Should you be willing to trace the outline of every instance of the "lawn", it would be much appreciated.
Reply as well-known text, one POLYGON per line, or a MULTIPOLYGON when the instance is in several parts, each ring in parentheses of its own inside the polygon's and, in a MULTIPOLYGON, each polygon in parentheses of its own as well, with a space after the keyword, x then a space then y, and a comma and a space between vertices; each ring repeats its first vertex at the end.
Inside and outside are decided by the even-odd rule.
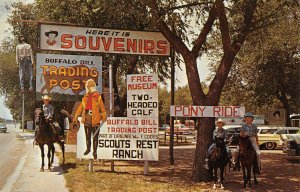
POLYGON ((66 153, 66 162, 63 166, 65 179, 66 179, 67 186, 71 192, 117 191, 144 192, 169 191, 167 192, 194 191, 211 191, 212 183, 195 183, 190 180, 191 176, 191 171, 193 160, 194 149, 177 149, 174 151, 175 165, 169 165, 168 149, 160 149, 160 162, 149 162, 149 173, 147 176, 143 175, 144 167, 144 162, 138 161, 115 161, 115 171, 111 172, 110 168, 111 164, 110 161, 104 161, 104 166, 99 160, 94 162, 94 172, 88 172, 88 160, 78 160, 75 153, 66 153))

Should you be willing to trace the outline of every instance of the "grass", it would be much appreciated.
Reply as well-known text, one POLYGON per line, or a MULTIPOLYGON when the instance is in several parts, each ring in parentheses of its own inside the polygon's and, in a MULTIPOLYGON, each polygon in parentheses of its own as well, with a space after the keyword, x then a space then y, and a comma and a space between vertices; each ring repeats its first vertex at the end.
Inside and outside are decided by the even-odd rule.
POLYGON ((88 172, 88 160, 81 160, 76 159, 76 153, 66 153, 66 161, 65 165, 62 165, 67 186, 70 192, 118 191, 143 192, 147 192, 166 191, 170 192, 197 191, 211 191, 211 187, 209 183, 195 183, 190 180, 191 173, 192 159, 186 162, 187 156, 193 155, 194 149, 188 150, 184 149, 180 150, 176 150, 175 154, 176 156, 176 165, 169 165, 168 150, 160 150, 160 162, 149 162, 149 173, 147 176, 143 175, 144 163, 140 161, 115 161, 115 172, 110 172, 110 161, 105 161, 103 166, 99 160, 94 161, 94 172, 88 172))

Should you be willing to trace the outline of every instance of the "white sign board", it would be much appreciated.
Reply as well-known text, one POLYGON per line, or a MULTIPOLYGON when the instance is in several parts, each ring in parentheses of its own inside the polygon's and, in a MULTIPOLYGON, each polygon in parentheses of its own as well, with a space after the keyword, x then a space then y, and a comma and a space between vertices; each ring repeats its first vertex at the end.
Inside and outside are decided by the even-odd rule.
POLYGON ((183 117, 240 117, 244 115, 245 113, 245 107, 237 106, 181 106, 175 105, 177 106, 171 106, 170 109, 170 116, 183 117))
POLYGON ((127 75, 127 117, 157 117, 157 119, 159 115, 158 112, 158 76, 153 74, 136 74, 134 75, 127 75))
POLYGON ((67 55, 51 54, 43 54, 37 53, 36 80, 36 92, 43 94, 55 93, 73 95, 85 95, 85 82, 89 79, 94 79, 97 84, 97 90, 101 92, 102 88, 102 57, 98 56, 67 55))
POLYGON ((170 56, 170 44, 161 32, 132 31, 130 30, 108 29, 62 25, 46 24, 40 24, 40 49, 47 50, 72 51, 81 52, 98 52, 105 53, 126 54, 149 55, 153 55, 170 56))

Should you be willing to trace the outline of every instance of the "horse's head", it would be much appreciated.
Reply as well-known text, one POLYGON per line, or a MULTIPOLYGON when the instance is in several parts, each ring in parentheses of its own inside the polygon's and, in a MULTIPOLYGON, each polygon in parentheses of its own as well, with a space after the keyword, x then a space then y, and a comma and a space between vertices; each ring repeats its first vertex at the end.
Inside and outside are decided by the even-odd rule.
POLYGON ((44 114, 42 109, 40 108, 36 108, 35 111, 35 124, 38 125, 42 122, 44 121, 44 114))
POLYGON ((216 147, 219 148, 225 148, 225 145, 224 138, 216 137, 215 139, 216 147))
POLYGON ((241 155, 247 151, 251 150, 252 149, 252 145, 248 135, 244 134, 240 134, 239 137, 239 147, 240 155, 241 155))

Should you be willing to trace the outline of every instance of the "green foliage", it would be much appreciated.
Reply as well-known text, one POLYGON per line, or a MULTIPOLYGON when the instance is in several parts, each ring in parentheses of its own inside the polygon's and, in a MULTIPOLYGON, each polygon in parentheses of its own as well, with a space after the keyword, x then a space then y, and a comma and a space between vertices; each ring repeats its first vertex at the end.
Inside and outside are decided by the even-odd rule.
POLYGON ((299 53, 300 52, 299 45, 300 39, 299 35, 300 31, 299 24, 299 10, 292 4, 286 3, 282 2, 269 2, 260 6, 258 10, 259 20, 263 20, 267 15, 271 15, 273 10, 277 10, 277 12, 265 21, 264 26, 260 24, 255 25, 260 28, 255 30, 250 36, 240 53, 227 80, 222 97, 222 102, 228 104, 237 105, 244 104, 248 110, 254 111, 269 107, 275 107, 279 100, 284 108, 293 112, 298 112, 299 108, 299 78, 300 74, 299 65, 300 60, 299 53))

